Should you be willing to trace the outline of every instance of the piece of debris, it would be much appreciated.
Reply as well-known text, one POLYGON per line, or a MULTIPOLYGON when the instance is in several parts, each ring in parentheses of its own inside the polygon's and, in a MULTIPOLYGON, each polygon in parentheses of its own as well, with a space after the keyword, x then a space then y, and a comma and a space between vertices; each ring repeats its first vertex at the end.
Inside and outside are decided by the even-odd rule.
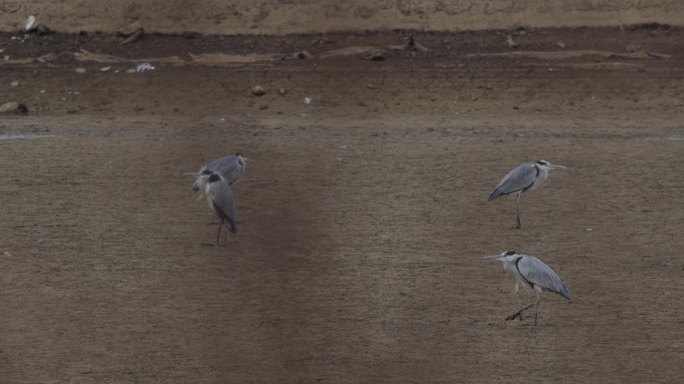
POLYGON ((82 74, 86 73, 86 68, 80 67, 78 68, 76 68, 75 71, 77 73, 82 74))
POLYGON ((101 73, 102 72, 106 72, 110 70, 111 68, 111 66, 107 66, 100 68, 101 73))
POLYGON ((27 115, 28 113, 28 109, 26 105, 22 103, 14 102, 8 102, 0 106, 0 114, 6 114, 27 115))
POLYGON ((265 91, 263 87, 259 85, 256 86, 251 89, 251 93, 255 96, 263 96, 265 93, 265 91))
POLYGON ((139 72, 143 72, 149 70, 154 70, 155 68, 155 67, 148 63, 142 63, 137 65, 135 71, 139 72))
POLYGON ((9 55, 4 55, 3 60, 5 61, 9 61, 10 57, 9 55))
POLYGON ((134 21, 116 32, 122 37, 128 37, 132 35, 138 31, 143 29, 142 25, 137 21, 134 21))
POLYGON ((25 30, 29 33, 35 33, 39 35, 43 35, 48 34, 52 32, 48 27, 42 24, 36 22, 35 16, 31 15, 27 19, 25 26, 25 30))
POLYGON ((117 32, 123 39, 118 45, 124 45, 129 44, 137 40, 143 35, 144 31, 142 26, 139 22, 135 21, 117 32))
POLYGON ((132 68, 133 69, 129 69, 124 72, 128 73, 136 73, 136 69, 132 68))
POLYGON ((283 88, 279 88, 278 90, 278 94, 281 95, 281 96, 286 94, 287 92, 287 90, 283 88))
POLYGON ((29 16, 28 17, 25 25, 25 29, 28 33, 29 32, 32 30, 36 19, 35 16, 31 15, 29 16))
POLYGON ((10 86, 14 88, 18 87, 20 83, 18 82, 20 81, 12 81, 10 84, 10 86))
POLYGON ((181 35, 182 37, 188 39, 192 39, 196 38, 200 36, 199 33, 190 31, 185 31, 181 33, 181 35))
POLYGON ((506 44, 511 48, 515 48, 519 47, 519 44, 514 41, 512 35, 508 35, 506 38, 506 44))
POLYGON ((632 53, 641 51, 641 45, 637 44, 630 44, 625 47, 625 51, 629 53, 632 53))
POLYGON ((390 49, 395 50, 414 50, 419 52, 423 52, 423 53, 428 51, 431 50, 415 42, 414 37, 412 34, 409 39, 408 43, 407 43, 403 45, 395 45, 389 46, 390 49))
POLYGON ((315 56, 307 51, 305 50, 301 50, 303 51, 296 52, 294 55, 295 58, 302 59, 313 59, 315 56))
POLYGON ((566 48, 566 44, 562 42, 558 42, 557 45, 559 48, 564 49, 566 48))
POLYGON ((132 43, 140 38, 143 34, 143 30, 142 27, 131 34, 119 43, 119 45, 126 45, 132 43))
POLYGON ((39 35, 44 35, 52 33, 52 30, 51 30, 46 26, 42 24, 38 24, 35 28, 34 31, 39 35))
POLYGON ((312 98, 310 97, 305 97, 304 99, 304 103, 306 104, 310 104, 312 100, 312 98))
POLYGON ((380 51, 374 51, 364 56, 364 59, 374 61, 384 61, 386 58, 386 54, 384 51, 378 50, 380 51))

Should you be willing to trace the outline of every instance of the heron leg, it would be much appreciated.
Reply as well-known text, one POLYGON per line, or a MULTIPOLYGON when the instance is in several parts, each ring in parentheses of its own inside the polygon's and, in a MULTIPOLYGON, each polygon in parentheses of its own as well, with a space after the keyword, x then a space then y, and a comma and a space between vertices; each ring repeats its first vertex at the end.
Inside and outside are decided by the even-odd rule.
POLYGON ((518 229, 522 229, 522 226, 520 218, 520 214, 519 203, 521 194, 519 193, 518 192, 516 203, 517 224, 516 227, 518 229))
POLYGON ((216 241, 216 243, 217 247, 219 245, 221 229, 223 225, 223 221, 222 219, 218 226, 218 231, 216 241))
MULTIPOLYGON (((224 230, 224 246, 227 246, 227 237, 228 228, 228 224, 226 221, 226 225, 227 229, 225 232, 224 230)), ((223 225, 223 222, 222 223, 223 225)))
POLYGON ((528 305, 513 314, 506 317, 505 320, 513 320, 516 318, 520 318, 518 319, 522 320, 522 312, 523 312, 528 309, 535 305, 534 303, 529 305, 528 305))
POLYGON ((540 300, 540 296, 539 291, 538 292, 535 288, 536 298, 534 305, 535 309, 535 315, 534 324, 536 327, 537 323, 537 320, 538 308, 540 300))

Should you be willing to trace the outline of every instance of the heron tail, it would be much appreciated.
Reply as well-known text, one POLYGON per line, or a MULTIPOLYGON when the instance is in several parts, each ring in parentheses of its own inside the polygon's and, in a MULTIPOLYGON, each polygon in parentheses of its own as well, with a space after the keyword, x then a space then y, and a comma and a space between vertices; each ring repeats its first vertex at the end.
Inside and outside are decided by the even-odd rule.
POLYGON ((237 225, 235 220, 230 218, 228 218, 229 230, 232 233, 237 233, 237 225))
POLYGON ((488 201, 491 201, 501 196, 502 194, 499 189, 495 189, 489 194, 487 202, 488 201))

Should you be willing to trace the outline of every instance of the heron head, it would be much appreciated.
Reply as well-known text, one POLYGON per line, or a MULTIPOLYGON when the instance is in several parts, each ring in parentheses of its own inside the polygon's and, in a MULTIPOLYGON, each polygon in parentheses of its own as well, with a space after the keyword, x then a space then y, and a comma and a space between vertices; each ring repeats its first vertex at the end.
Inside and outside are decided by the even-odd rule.
POLYGON ((566 167, 562 165, 554 164, 544 160, 539 160, 534 163, 537 164, 537 165, 547 169, 551 169, 558 168, 565 169, 566 167))
POLYGON ((497 255, 490 256, 486 256, 483 258, 490 259, 491 259, 503 261, 513 261, 518 255, 519 254, 515 251, 511 250, 503 252, 501 254, 497 255))

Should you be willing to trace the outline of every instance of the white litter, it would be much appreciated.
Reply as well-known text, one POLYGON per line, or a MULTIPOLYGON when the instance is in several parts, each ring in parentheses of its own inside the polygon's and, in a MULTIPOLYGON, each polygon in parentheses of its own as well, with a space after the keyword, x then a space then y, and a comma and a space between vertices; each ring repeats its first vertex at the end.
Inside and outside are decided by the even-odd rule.
POLYGON ((30 31, 36 19, 35 16, 31 15, 29 16, 28 17, 26 23, 26 31, 30 31))
POLYGON ((312 98, 310 97, 305 97, 304 99, 304 103, 306 104, 310 104, 312 100, 312 98))
POLYGON ((155 67, 148 63, 141 63, 136 66, 136 71, 139 72, 143 72, 147 70, 154 70, 155 68, 155 67))

